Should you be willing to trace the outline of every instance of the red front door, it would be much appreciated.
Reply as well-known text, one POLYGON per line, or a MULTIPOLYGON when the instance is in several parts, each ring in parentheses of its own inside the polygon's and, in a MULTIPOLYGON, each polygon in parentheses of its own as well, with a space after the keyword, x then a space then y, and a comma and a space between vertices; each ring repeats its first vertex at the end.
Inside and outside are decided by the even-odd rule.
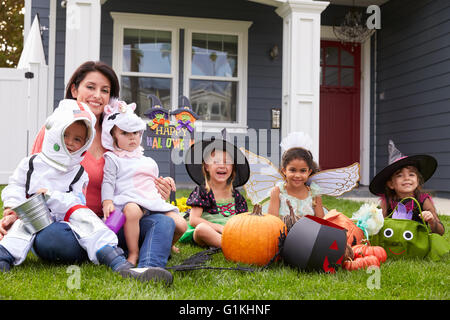
POLYGON ((321 41, 321 77, 320 110, 320 144, 319 148, 320 156, 320 166, 322 170, 347 166, 360 160, 360 63, 360 46, 352 47, 349 45, 343 45, 339 42, 329 41, 321 41))

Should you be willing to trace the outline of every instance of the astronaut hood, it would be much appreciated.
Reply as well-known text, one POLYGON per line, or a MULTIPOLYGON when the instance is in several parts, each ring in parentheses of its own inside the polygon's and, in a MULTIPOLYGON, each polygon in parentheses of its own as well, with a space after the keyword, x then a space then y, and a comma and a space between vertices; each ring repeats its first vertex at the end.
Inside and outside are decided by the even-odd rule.
POLYGON ((51 166, 64 172, 77 165, 83 160, 85 153, 92 144, 95 134, 95 126, 96 118, 87 105, 72 99, 66 99, 61 101, 53 113, 47 119, 45 125, 45 134, 41 152, 43 160, 51 166), (83 147, 72 154, 68 151, 64 141, 64 134, 66 129, 73 123, 78 120, 82 120, 86 124, 87 132, 86 142, 83 147))
MULTIPOLYGON (((111 151, 118 150, 118 146, 114 146, 114 142, 111 131, 115 125, 122 130, 128 132, 144 131, 146 128, 146 123, 138 116, 134 112, 136 105, 135 103, 127 104, 126 102, 115 99, 112 99, 109 105, 105 106, 104 112, 104 116, 102 124, 102 144, 104 148, 111 151)), ((141 143, 142 141, 142 135, 141 137, 141 143)))

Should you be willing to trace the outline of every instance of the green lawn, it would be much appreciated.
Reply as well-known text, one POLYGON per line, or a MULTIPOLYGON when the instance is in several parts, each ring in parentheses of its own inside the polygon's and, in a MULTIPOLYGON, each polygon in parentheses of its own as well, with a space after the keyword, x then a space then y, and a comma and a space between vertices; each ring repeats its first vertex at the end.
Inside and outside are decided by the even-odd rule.
MULTIPOLYGON (((362 270, 350 272, 341 270, 334 274, 325 274, 300 272, 280 263, 273 265, 269 269, 246 272, 223 270, 200 270, 185 272, 174 272, 174 281, 171 287, 165 287, 160 284, 144 283, 122 278, 105 266, 97 266, 90 263, 82 264, 73 272, 73 266, 48 264, 38 260, 31 252, 26 261, 8 273, 0 275, 0 299, 73 299, 77 300, 98 299, 147 299, 170 300, 178 299, 203 300, 215 299, 222 300, 246 299, 253 300, 263 299, 272 300, 323 299, 449 299, 450 269, 448 257, 443 261, 433 262, 425 260, 409 260, 387 261, 379 271, 379 288, 372 288, 373 280, 376 274, 362 270), (79 279, 78 285, 73 279, 79 279)), ((335 208, 349 216, 360 207, 360 203, 347 200, 338 200, 324 196, 324 205, 328 208, 335 208)), ((184 259, 203 249, 195 246, 179 244, 182 253, 172 255, 168 266, 180 264, 184 259)), ((211 266, 228 267, 236 265, 225 260, 222 254, 218 253, 206 264, 211 266)), ((450 217, 440 216, 448 231, 450 224, 450 217)), ((185 196, 190 192, 179 190, 178 196, 185 196)), ((445 238, 450 239, 447 231, 445 238)))

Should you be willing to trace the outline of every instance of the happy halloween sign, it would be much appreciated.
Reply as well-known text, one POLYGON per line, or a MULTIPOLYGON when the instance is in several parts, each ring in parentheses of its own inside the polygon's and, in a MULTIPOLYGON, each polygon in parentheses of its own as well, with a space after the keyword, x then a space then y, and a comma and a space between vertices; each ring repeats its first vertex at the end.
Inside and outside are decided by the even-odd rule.
POLYGON ((171 112, 161 107, 161 103, 157 97, 153 95, 149 95, 149 98, 152 102, 152 107, 144 114, 149 118, 146 142, 146 146, 154 150, 165 150, 176 149, 185 150, 196 141, 192 138, 194 130, 194 123, 198 118, 197 114, 192 109, 188 98, 182 96, 180 106, 177 110, 171 112), (176 123, 174 125, 169 119, 170 115, 175 116, 176 123))
POLYGON ((173 149, 185 150, 196 141, 192 137, 192 132, 185 128, 179 128, 174 125, 169 125, 167 126, 159 126, 153 130, 151 129, 147 131, 146 144, 149 148, 156 150, 173 149))

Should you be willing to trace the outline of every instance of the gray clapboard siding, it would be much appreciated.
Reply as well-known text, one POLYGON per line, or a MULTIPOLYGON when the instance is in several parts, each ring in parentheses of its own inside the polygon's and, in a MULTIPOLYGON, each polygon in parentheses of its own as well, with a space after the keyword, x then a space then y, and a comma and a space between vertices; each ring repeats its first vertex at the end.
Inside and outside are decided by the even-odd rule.
POLYGON ((392 138, 399 149, 406 155, 425 153, 437 158, 439 165, 435 175, 425 185, 426 189, 446 192, 450 192, 450 35, 450 2, 445 0, 429 0, 409 1, 391 0, 382 6, 382 28, 377 35, 377 87, 376 132, 376 172, 380 171, 387 163, 387 141, 392 138))
MULTIPOLYGON (((206 18, 213 18, 252 21, 253 23, 249 30, 248 57, 247 124, 249 128, 257 128, 270 129, 270 108, 275 107, 281 107, 281 78, 282 74, 281 61, 282 33, 282 19, 274 12, 274 8, 244 0, 218 1, 201 0, 188 2, 179 0, 173 1, 125 1, 109 0, 102 7, 102 16, 101 59, 108 63, 112 64, 112 54, 113 22, 110 15, 110 11, 123 12, 136 12, 145 14, 166 15, 206 18), (273 61, 269 59, 268 52, 276 43, 280 49, 280 57, 273 61)), ((156 152, 150 148, 145 153, 153 157, 157 157, 161 173, 168 173, 169 154, 156 155, 163 152, 156 152)), ((175 166, 176 178, 177 182, 186 183, 192 182, 185 171, 184 165, 175 166)), ((270 150, 271 142, 270 137, 266 140, 262 139, 261 143, 266 144, 266 149, 270 150)), ((182 92, 182 77, 180 77, 180 92, 182 92)), ((279 144, 279 140, 273 143, 279 144)), ((182 51, 183 46, 179 46, 182 51)))

